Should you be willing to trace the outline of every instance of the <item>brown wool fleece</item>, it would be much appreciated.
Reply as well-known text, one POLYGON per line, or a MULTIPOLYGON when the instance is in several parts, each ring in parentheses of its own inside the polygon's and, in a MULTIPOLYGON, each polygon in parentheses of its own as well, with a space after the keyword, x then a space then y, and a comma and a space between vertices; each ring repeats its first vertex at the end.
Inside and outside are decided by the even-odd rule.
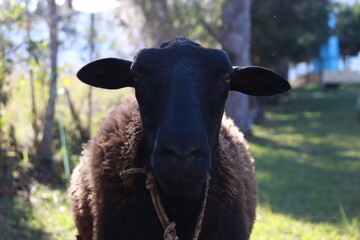
MULTIPOLYGON (((145 176, 137 175, 124 179, 120 178, 119 173, 124 170, 135 167, 142 168, 147 168, 150 164, 143 138, 144 134, 136 100, 132 98, 125 101, 121 106, 114 108, 104 122, 98 134, 84 146, 83 155, 78 166, 73 171, 69 193, 75 222, 81 240, 118 239, 162 239, 163 231, 152 204, 149 192, 145 189, 145 176), (121 229, 125 229, 120 233, 112 233, 112 229, 121 229)), ((224 117, 222 123, 217 147, 213 154, 210 185, 207 204, 202 229, 199 240, 211 239, 217 234, 221 235, 224 229, 234 232, 233 236, 242 236, 238 239, 248 239, 254 222, 257 192, 252 158, 248 151, 248 146, 242 134, 229 118, 224 117), (218 229, 219 233, 214 233, 214 229, 218 229)))

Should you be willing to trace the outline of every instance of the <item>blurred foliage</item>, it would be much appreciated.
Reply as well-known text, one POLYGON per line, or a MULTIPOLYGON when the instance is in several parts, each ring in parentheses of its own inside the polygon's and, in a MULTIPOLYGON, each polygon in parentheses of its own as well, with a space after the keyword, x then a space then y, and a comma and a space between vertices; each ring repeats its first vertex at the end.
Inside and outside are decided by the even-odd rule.
POLYGON ((22 43, 13 39, 24 25, 24 21, 23 17, 24 8, 19 5, 14 1, 3 1, 0 11, 0 183, 0 196, 9 193, 13 193, 14 177, 12 174, 15 168, 20 156, 17 142, 15 138, 14 122, 9 121, 12 117, 9 113, 7 107, 8 104, 11 99, 11 88, 9 82, 9 76, 13 69, 14 60, 13 57, 16 51, 22 43))
MULTIPOLYGON (((329 14, 331 10, 331 5, 329 0, 321 0, 313 2, 304 0, 297 1, 281 0, 272 0, 268 1, 254 0, 252 3, 251 15, 252 23, 252 63, 260 65, 276 65, 281 59, 286 58, 295 63, 302 61, 307 61, 318 55, 320 45, 325 43, 330 34, 330 30, 327 23, 329 14)), ((155 1, 166 11, 161 18, 156 13, 161 8, 152 6, 149 2, 141 0, 134 0, 134 2, 140 5, 147 16, 152 16, 157 24, 163 23, 174 32, 165 32, 170 36, 183 35, 201 42, 207 47, 219 47, 219 40, 224 30, 222 24, 222 9, 224 1, 217 1, 211 0, 203 1, 193 0, 189 1, 181 0, 176 1, 160 0, 155 1)), ((151 20, 145 24, 144 29, 151 27, 157 29, 156 34, 160 28, 156 26, 149 26, 151 20)), ((163 29, 165 25, 161 25, 163 29)))
MULTIPOLYGON (((313 58, 318 56, 320 45, 326 42, 331 33, 327 21, 332 8, 332 3, 328 0, 321 0, 314 2, 303 0, 296 1, 282 0, 271 0, 267 1, 253 0, 251 6, 251 64, 264 66, 272 69, 286 77, 291 63, 297 63, 303 61, 309 61, 313 58)), ((143 26, 144 38, 149 37, 152 41, 147 45, 158 46, 163 40, 181 35, 186 36, 199 42, 205 47, 226 48, 223 44, 225 42, 228 30, 224 23, 224 8, 226 1, 207 0, 203 1, 195 0, 179 0, 175 1, 165 0, 148 1, 142 0, 132 0, 141 8, 146 20, 143 26)), ((233 60, 234 56, 230 49, 225 49, 233 60)))
POLYGON ((219 43, 217 39, 220 33, 222 7, 225 1, 223 0, 219 1, 211 0, 202 1, 194 0, 176 0, 178 1, 160 0, 151 1, 143 0, 132 0, 141 10, 146 20, 143 25, 144 37, 148 39, 150 38, 149 45, 157 46, 164 40, 180 36, 185 36, 201 43, 205 47, 220 47, 219 43), (160 12, 163 14, 158 14, 160 12))
POLYGON ((336 28, 336 34, 338 35, 340 42, 340 51, 342 55, 347 56, 355 56, 359 53, 360 49, 360 2, 356 1, 353 5, 341 4, 337 4, 335 8, 336 14, 337 12, 336 19, 337 23, 336 28))
POLYGON ((20 26, 24 26, 25 22, 23 20, 23 15, 25 8, 19 4, 24 1, 4 0, 1 2, 2 8, 1 6, 0 17, 0 23, 3 25, 1 26, 10 30, 14 27, 20 26))
POLYGON ((303 0, 296 1, 284 0, 274 0, 268 1, 254 0, 252 4, 251 16, 252 22, 252 47, 251 51, 253 64, 268 66, 269 65, 276 65, 279 60, 286 58, 295 63, 302 61, 307 61, 318 55, 319 49, 321 44, 325 43, 330 33, 330 31, 327 23, 330 9, 330 0, 311 1, 303 0))
POLYGON ((18 34, 20 29, 24 26, 25 20, 24 22, 23 14, 25 9, 13 1, 4 1, 0 9, 0 104, 6 105, 8 98, 8 94, 7 96, 9 90, 6 81, 6 77, 11 73, 14 53, 17 49, 21 43, 14 41, 14 37, 18 34))
POLYGON ((217 1, 213 0, 203 1, 192 0, 190 1, 175 1, 173 9, 173 13, 172 18, 174 23, 174 27, 178 29, 183 35, 200 42, 205 47, 220 48, 219 38, 221 34, 222 19, 221 18, 223 7, 225 0, 217 1))
MULTIPOLYGON (((35 126, 40 131, 42 127, 45 108, 49 95, 48 87, 49 83, 49 42, 45 33, 47 18, 46 1, 40 0, 27 1, 23 0, 5 0, 0 2, 0 98, 1 102, 0 107, 0 151, 1 155, 0 160, 0 169, 5 173, 0 176, 12 176, 11 172, 16 171, 17 163, 9 165, 3 156, 9 147, 9 128, 14 126, 11 136, 17 141, 16 150, 26 155, 30 163, 30 168, 34 169, 37 163, 36 150, 36 142, 40 141, 41 133, 36 131, 35 126)), ((60 118, 64 123, 69 157, 73 166, 77 163, 84 141, 80 135, 75 120, 87 123, 87 95, 88 87, 74 79, 74 68, 70 63, 59 68, 59 88, 69 88, 69 94, 73 100, 74 112, 80 119, 74 119, 75 115, 71 113, 69 103, 63 95, 57 103, 57 110, 55 118, 55 139, 53 143, 54 157, 56 161, 54 175, 57 171, 63 177, 62 159, 58 125, 60 118)), ((61 5, 58 18, 61 31, 61 42, 64 42, 63 49, 70 46, 79 26, 73 23, 78 16, 68 5, 61 5)), ((100 108, 97 99, 94 100, 94 124, 98 126, 108 109, 119 102, 123 95, 127 95, 128 91, 105 95, 110 97, 111 104, 107 104, 108 98, 98 94, 98 90, 94 90, 94 96, 101 100, 101 106, 106 106, 100 108)), ((22 156, 18 155, 16 161, 21 161, 22 156)), ((98 130, 94 127, 93 134, 98 130)), ((46 172, 44 179, 48 179, 46 172)), ((17 172, 22 174, 22 170, 17 172)))

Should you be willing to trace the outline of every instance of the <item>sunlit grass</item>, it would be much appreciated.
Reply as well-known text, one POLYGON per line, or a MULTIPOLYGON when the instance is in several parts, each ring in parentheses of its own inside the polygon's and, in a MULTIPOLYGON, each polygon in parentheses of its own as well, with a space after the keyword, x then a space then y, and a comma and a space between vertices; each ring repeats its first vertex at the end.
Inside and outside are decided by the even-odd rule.
POLYGON ((30 198, 30 202, 33 207, 32 215, 33 217, 29 223, 29 227, 35 229, 40 229, 47 235, 52 237, 48 239, 58 240, 65 239, 75 239, 76 232, 71 214, 68 197, 64 189, 58 190, 52 190, 47 187, 43 185, 39 185, 38 188, 30 198))
POLYGON ((320 222, 315 224, 305 220, 306 219, 296 219, 289 216, 272 211, 271 206, 258 206, 257 212, 258 215, 251 239, 262 240, 355 240, 360 239, 359 226, 359 221, 357 217, 344 222, 342 219, 337 219, 338 225, 325 222, 320 222))
POLYGON ((254 128, 254 137, 250 138, 251 150, 256 160, 256 168, 259 191, 258 218, 256 222, 252 239, 257 240, 268 239, 273 240, 292 239, 335 240, 342 239, 347 240, 360 239, 360 123, 357 119, 354 107, 356 95, 348 93, 357 89, 360 94, 360 86, 356 85, 342 88, 337 93, 325 93, 319 86, 311 85, 305 88, 293 91, 282 106, 267 112, 266 116, 268 120, 265 124, 254 128))
POLYGON ((66 193, 64 189, 54 190, 39 183, 34 183, 31 190, 31 194, 29 198, 25 195, 19 195, 13 198, 7 197, 0 199, 0 240, 6 240, 58 240, 75 239, 76 231, 71 215, 69 204, 66 193))

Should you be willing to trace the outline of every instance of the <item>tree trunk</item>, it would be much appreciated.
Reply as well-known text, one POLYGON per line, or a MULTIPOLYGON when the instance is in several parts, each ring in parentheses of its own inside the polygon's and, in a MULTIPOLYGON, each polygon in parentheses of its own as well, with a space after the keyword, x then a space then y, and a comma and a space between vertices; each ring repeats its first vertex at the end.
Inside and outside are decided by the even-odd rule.
MULTIPOLYGON (((95 59, 95 44, 94 40, 96 32, 95 31, 95 15, 96 14, 92 13, 90 15, 90 27, 89 44, 90 48, 88 49, 90 50, 89 54, 89 58, 90 62, 94 61, 95 59)), ((89 137, 89 139, 91 135, 92 115, 92 89, 94 89, 90 86, 89 85, 88 94, 88 115, 87 113, 88 123, 87 134, 89 137)))
POLYGON ((39 151, 39 155, 40 163, 48 168, 52 168, 52 146, 54 131, 54 121, 55 105, 57 93, 57 65, 58 43, 58 39, 57 35, 58 31, 57 20, 57 12, 55 0, 48 0, 49 14, 48 18, 48 22, 50 30, 50 65, 51 69, 50 82, 50 91, 49 98, 46 109, 44 125, 43 132, 43 136, 39 151))
POLYGON ((88 129, 86 129, 82 126, 79 115, 78 111, 76 111, 73 101, 71 99, 68 89, 65 89, 65 95, 68 102, 68 103, 73 120, 75 123, 76 127, 79 131, 81 137, 81 141, 84 142, 88 141, 90 137, 88 134, 89 134, 88 129))
MULTIPOLYGON (((227 51, 234 64, 240 66, 245 66, 250 65, 250 30, 251 26, 250 9, 251 0, 228 0, 224 3, 222 17, 223 24, 222 29, 222 33, 220 38, 220 42, 224 50, 227 51)), ((235 92, 230 92, 226 105, 225 110, 228 116, 232 118, 237 126, 246 134, 250 134, 253 123, 253 118, 250 109, 250 97, 244 94, 235 92)))
MULTIPOLYGON (((31 61, 34 57, 32 50, 31 28, 32 23, 31 20, 32 20, 30 14, 29 10, 26 10, 25 14, 26 22, 26 35, 28 46, 28 71, 30 83, 31 97, 31 110, 32 108, 31 117, 32 126, 34 133, 34 137, 33 141, 34 147, 34 151, 37 152, 39 145, 38 137, 39 135, 40 130, 37 122, 38 118, 37 110, 36 105, 35 91, 33 70, 31 65, 31 61)), ((27 1, 26 4, 28 8, 29 3, 27 1)))
MULTIPOLYGON (((280 59, 276 66, 275 65, 274 71, 281 75, 282 76, 286 79, 288 78, 288 74, 290 61, 288 57, 283 57, 285 58, 280 59)), ((268 97, 273 101, 270 102, 274 105, 280 105, 283 101, 283 96, 285 95, 280 94, 278 95, 268 97)))
MULTIPOLYGON (((8 168, 9 162, 7 157, 6 156, 6 148, 4 143, 8 140, 6 138, 5 140, 3 129, 4 129, 2 116, 0 113, 0 197, 4 196, 5 195, 9 192, 9 181, 10 181, 8 172, 9 172, 8 168)), ((2 111, 2 107, 3 107, 2 103, 0 101, 0 111, 2 111)))

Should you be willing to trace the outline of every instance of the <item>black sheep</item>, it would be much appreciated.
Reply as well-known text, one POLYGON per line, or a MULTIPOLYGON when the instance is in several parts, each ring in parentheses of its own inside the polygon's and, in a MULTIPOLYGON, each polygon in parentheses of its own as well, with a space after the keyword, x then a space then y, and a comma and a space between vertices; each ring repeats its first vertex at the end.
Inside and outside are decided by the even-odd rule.
POLYGON ((275 73, 260 67, 233 67, 224 51, 206 48, 186 38, 177 38, 171 41, 163 43, 160 48, 143 49, 136 56, 133 62, 113 58, 98 60, 87 65, 78 72, 78 79, 90 85, 101 88, 116 89, 127 87, 135 87, 136 100, 130 100, 112 111, 99 132, 86 146, 80 164, 74 171, 69 191, 76 224, 79 232, 79 239, 88 240, 163 240, 163 229, 154 208, 150 195, 145 186, 145 176, 136 174, 123 178, 118 174, 126 169, 141 168, 154 174, 159 195, 170 221, 175 222, 177 236, 182 240, 197 239, 193 237, 204 198, 208 198, 198 240, 210 240, 249 239, 255 217, 256 197, 256 188, 252 162, 246 141, 230 119, 223 117, 224 106, 229 89, 251 95, 266 96, 282 93, 290 89, 288 82, 275 73), (207 185, 208 176, 212 177, 207 185))

